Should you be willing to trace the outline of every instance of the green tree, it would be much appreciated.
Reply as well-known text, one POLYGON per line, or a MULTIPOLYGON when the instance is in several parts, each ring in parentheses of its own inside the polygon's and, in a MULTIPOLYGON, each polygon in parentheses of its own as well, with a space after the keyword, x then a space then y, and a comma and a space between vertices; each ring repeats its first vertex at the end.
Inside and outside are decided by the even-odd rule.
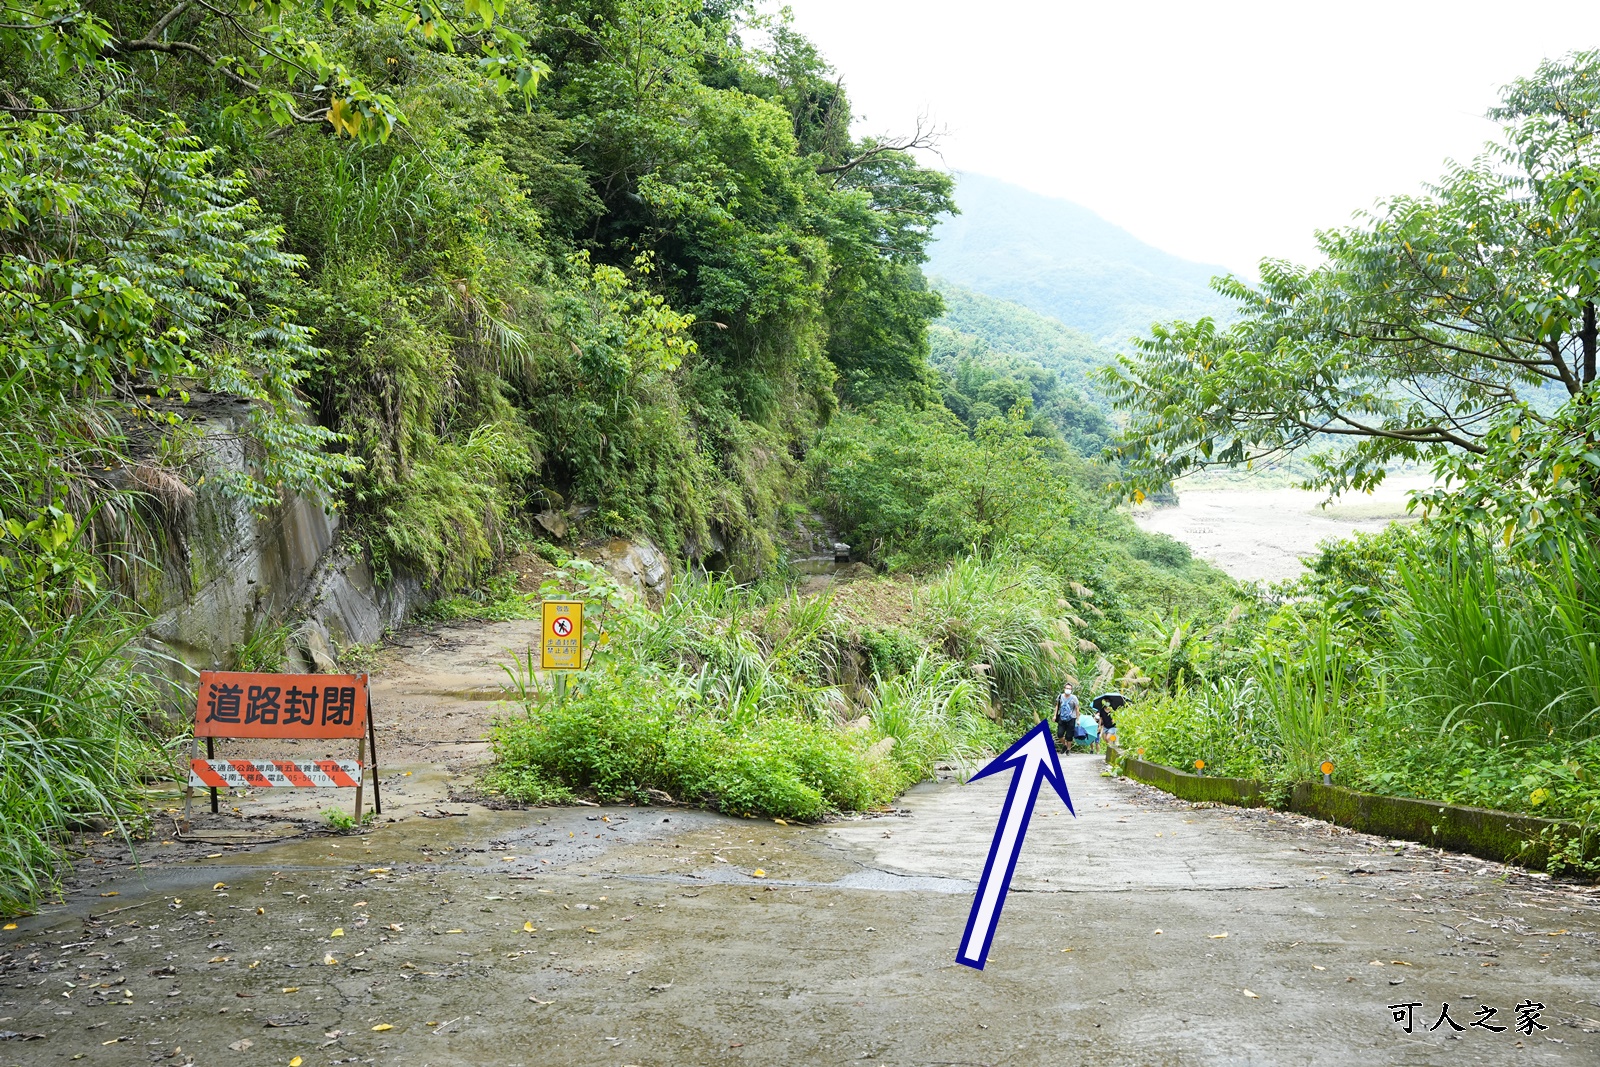
MULTIPOLYGON (((1393 461, 1433 460, 1459 479, 1471 482, 1494 448, 1497 435, 1563 438, 1568 474, 1587 466, 1590 475, 1573 483, 1593 494, 1600 467, 1587 411, 1596 404, 1596 308, 1600 287, 1600 52, 1583 52, 1541 65, 1534 77, 1511 84, 1490 116, 1505 123, 1505 137, 1470 166, 1455 166, 1424 195, 1384 201, 1358 225, 1317 234, 1325 262, 1310 268, 1263 260, 1259 287, 1229 277, 1214 284, 1240 303, 1239 320, 1227 329, 1208 319, 1158 328, 1101 378, 1112 397, 1131 415, 1118 450, 1127 462, 1126 492, 1140 495, 1194 469, 1238 465, 1318 445, 1311 483, 1334 491, 1371 488, 1393 461)), ((1501 470, 1503 484, 1519 481, 1522 473, 1501 470)))
POLYGON ((256 401, 249 414, 261 449, 256 471, 239 477, 233 487, 259 504, 276 499, 283 488, 334 497, 351 461, 322 451, 335 435, 304 420, 296 390, 314 350, 309 333, 284 308, 301 259, 280 249, 281 232, 244 193, 242 178, 211 173, 216 149, 203 149, 179 122, 158 126, 129 123, 96 134, 53 115, 29 120, 0 118, 0 371, 8 380, 0 430, 19 441, 32 437, 35 445, 0 451, 0 508, 28 510, 78 498, 80 520, 90 499, 118 484, 129 436, 159 435, 185 425, 187 390, 213 391, 256 401))
MULTIPOLYGON (((318 14, 323 25, 360 16, 388 23, 394 30, 389 51, 411 55, 434 49, 465 54, 504 93, 531 94, 548 67, 527 53, 525 37, 494 21, 506 8, 507 0, 462 0, 459 5, 430 0, 323 0, 183 0, 112 5, 73 0, 0 0, 0 55, 21 67, 30 60, 56 76, 54 81, 34 79, 25 97, 0 77, 0 109, 19 116, 49 112, 67 114, 89 110, 112 94, 138 57, 167 57, 192 64, 225 82, 234 98, 227 108, 232 117, 263 124, 328 123, 337 134, 365 140, 387 140, 406 114, 387 91, 329 50, 314 34, 318 14), (99 99, 85 103, 79 98, 91 94, 99 99)), ((400 67, 399 56, 389 55, 389 66, 400 67)))

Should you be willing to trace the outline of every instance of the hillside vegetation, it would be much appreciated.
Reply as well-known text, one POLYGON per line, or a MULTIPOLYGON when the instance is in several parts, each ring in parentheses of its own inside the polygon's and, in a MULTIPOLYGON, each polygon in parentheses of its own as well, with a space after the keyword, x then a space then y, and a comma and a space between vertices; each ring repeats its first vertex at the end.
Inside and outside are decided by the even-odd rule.
MULTIPOLYGON (((0 23, 0 638, 2 909, 22 907, 50 890, 67 828, 101 817, 136 832, 140 781, 168 772, 168 734, 141 675, 121 653, 145 625, 139 593, 151 568, 182 566, 184 517, 203 494, 227 494, 266 510, 296 492, 343 511, 345 536, 382 577, 409 574, 434 592, 483 586, 517 545, 563 560, 586 537, 644 536, 721 574, 682 590, 663 615, 617 615, 617 651, 560 693, 526 678, 527 715, 502 735, 495 781, 513 795, 643 788, 657 782, 730 810, 800 813, 879 802, 945 756, 976 750, 1043 709, 1065 671, 1107 675, 1147 603, 1217 613, 1234 597, 1231 584, 1171 542, 1139 534, 1102 496, 1103 471, 1082 459, 1105 435, 1069 387, 1006 356, 930 361, 929 327, 944 305, 921 271, 936 221, 955 210, 950 180, 891 143, 853 137, 841 77, 789 26, 731 0, 503 0, 413 7, 387 0, 212 4, 20 0, 0 23), (813 507, 831 517, 868 563, 916 589, 905 619, 851 621, 787 600, 783 542, 813 507), (669 730, 673 751, 621 777, 558 759, 579 732, 609 752, 606 729, 669 730), (202 416, 218 397, 248 401, 244 473, 208 479, 202 416), (541 512, 570 523, 564 543, 535 545, 541 512), (751 793, 750 776, 770 764, 790 786, 751 793)), ((603 583, 578 570, 567 591, 608 601, 603 583)))

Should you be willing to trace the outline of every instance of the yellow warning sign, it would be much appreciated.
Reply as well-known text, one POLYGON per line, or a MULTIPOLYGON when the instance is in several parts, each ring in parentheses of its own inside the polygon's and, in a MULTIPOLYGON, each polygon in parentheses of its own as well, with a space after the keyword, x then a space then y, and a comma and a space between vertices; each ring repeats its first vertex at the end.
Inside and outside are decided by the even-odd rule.
POLYGON ((579 601, 544 601, 542 607, 541 670, 582 670, 583 603, 579 601))

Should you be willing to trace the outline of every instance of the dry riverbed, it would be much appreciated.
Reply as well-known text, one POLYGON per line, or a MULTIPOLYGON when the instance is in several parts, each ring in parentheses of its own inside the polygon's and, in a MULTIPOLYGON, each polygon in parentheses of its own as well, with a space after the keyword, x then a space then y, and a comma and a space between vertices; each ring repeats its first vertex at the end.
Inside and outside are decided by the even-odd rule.
POLYGON ((1371 494, 1353 493, 1327 504, 1325 494, 1289 488, 1209 487, 1195 488, 1179 485, 1179 504, 1167 507, 1144 506, 1135 510, 1134 519, 1146 531, 1168 535, 1188 545, 1196 557, 1208 560, 1235 578, 1247 581, 1273 582, 1296 577, 1303 571, 1302 558, 1315 555, 1321 541, 1343 538, 1357 532, 1377 533, 1393 521, 1412 521, 1405 507, 1411 491, 1431 484, 1424 475, 1393 476, 1371 494))
POLYGON ((953 963, 1006 783, 990 778, 965 787, 949 777, 914 789, 892 813, 807 827, 667 807, 497 810, 463 800, 494 704, 481 699, 524 624, 505 623, 410 637, 376 668, 386 813, 367 834, 337 837, 318 828, 315 812, 350 795, 283 790, 231 797, 182 836, 168 818, 134 858, 108 837, 78 866, 68 898, 0 934, 0 1064, 474 1065, 927 1064, 1592 1064, 1600 1061, 1600 891, 1272 812, 1196 807, 1103 773, 1097 757, 1074 755, 1065 762, 1079 817, 1041 800, 986 971, 953 963), (1514 1029, 1522 1005, 1543 1005, 1527 1034, 1514 1029))

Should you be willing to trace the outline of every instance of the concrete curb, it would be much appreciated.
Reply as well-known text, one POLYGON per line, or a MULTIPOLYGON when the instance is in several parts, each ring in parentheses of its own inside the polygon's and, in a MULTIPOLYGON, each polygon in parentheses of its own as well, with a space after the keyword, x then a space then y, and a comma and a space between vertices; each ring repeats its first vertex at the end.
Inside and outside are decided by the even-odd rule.
MULTIPOLYGON (((1585 836, 1577 823, 1417 799, 1368 794, 1342 787, 1302 781, 1293 787, 1288 806, 1290 810, 1372 834, 1416 842, 1489 859, 1542 870, 1549 862, 1551 844, 1585 836)), ((1591 832, 1584 843, 1585 859, 1600 857, 1600 838, 1591 832)))
POLYGON ((1222 803, 1247 807, 1267 806, 1265 785, 1258 780, 1226 777, 1209 777, 1193 774, 1126 756, 1107 746, 1106 761, 1114 766, 1120 761, 1121 773, 1189 801, 1222 803))
MULTIPOLYGON (((1576 823, 1423 800, 1370 794, 1315 782, 1301 782, 1293 786, 1286 809, 1365 833, 1417 842, 1486 859, 1538 869, 1548 866, 1552 844, 1582 838, 1585 860, 1600 858, 1600 834, 1588 832, 1576 823)), ((1133 758, 1108 745, 1105 761, 1124 775, 1189 801, 1209 801, 1249 807, 1269 806, 1266 783, 1252 779, 1210 778, 1133 758)))

